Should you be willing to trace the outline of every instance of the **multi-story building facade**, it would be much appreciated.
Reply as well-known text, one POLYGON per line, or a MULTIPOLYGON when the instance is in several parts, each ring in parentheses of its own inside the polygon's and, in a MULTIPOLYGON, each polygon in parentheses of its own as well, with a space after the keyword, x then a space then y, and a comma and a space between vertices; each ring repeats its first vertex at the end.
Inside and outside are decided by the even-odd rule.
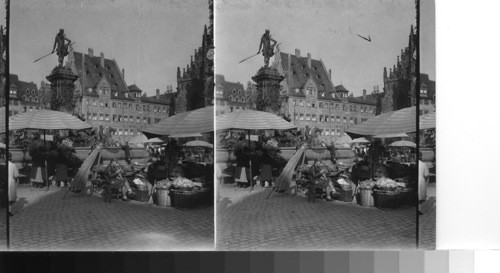
POLYGON ((121 142, 130 140, 134 136, 141 134, 141 130, 150 125, 156 123, 169 116, 171 99, 173 95, 171 85, 167 89, 167 93, 161 94, 157 88, 155 96, 147 97, 136 84, 128 86, 125 81, 125 70, 120 70, 117 61, 105 58, 103 53, 94 57, 93 50, 89 49, 87 54, 69 51, 67 64, 75 75, 79 77, 75 84, 75 99, 78 103, 74 111, 94 127, 101 127, 112 132, 115 140, 121 142))
POLYGON ((42 109, 43 105, 41 104, 41 100, 42 96, 39 91, 36 84, 32 82, 27 82, 19 80, 18 75, 14 74, 10 74, 9 77, 9 116, 30 111, 42 109))
POLYGON ((212 56, 214 46, 213 18, 213 0, 209 0, 209 27, 205 26, 202 38, 202 43, 200 47, 194 51, 194 56, 191 56, 191 60, 182 71, 180 67, 177 68, 177 88, 175 104, 175 113, 180 113, 193 110, 214 104, 214 62, 212 56))
POLYGON ((334 141, 339 137, 343 135, 345 130, 354 125, 364 121, 376 114, 376 103, 371 100, 349 96, 349 91, 342 85, 334 86, 331 77, 331 70, 327 70, 324 64, 321 60, 312 59, 309 53, 306 58, 300 55, 300 50, 296 49, 294 55, 282 52, 278 50, 275 55, 275 60, 273 65, 284 78, 281 84, 281 95, 280 93, 281 107, 280 114, 290 119, 292 123, 302 130, 306 128, 315 128, 321 131, 320 140, 327 142, 334 141))
POLYGON ((423 115, 434 112, 436 111, 435 100, 435 81, 429 79, 429 76, 426 74, 420 74, 420 101, 419 105, 420 109, 420 115, 423 115))
POLYGON ((226 81, 223 75, 216 75, 216 94, 215 98, 216 110, 216 115, 228 113, 230 112, 244 110, 248 108, 246 93, 243 85, 239 82, 235 83, 226 81))

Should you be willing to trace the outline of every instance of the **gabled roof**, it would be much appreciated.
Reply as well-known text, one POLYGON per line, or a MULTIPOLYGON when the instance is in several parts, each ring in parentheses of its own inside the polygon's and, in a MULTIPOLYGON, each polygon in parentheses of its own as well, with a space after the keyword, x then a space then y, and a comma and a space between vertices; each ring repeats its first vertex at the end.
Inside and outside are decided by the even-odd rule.
POLYGON ((109 82, 112 98, 123 99, 127 99, 123 94, 128 91, 128 89, 123 79, 117 63, 113 60, 104 58, 104 67, 101 66, 100 60, 100 56, 96 56, 90 57, 90 55, 77 52, 73 52, 74 62, 79 78, 78 79, 84 88, 84 95, 96 96, 95 92, 88 93, 86 89, 90 88, 95 89, 101 80, 104 78, 109 82), (85 75, 85 79, 82 79, 81 75, 85 75), (82 59, 85 61, 82 67, 82 59), (118 95, 114 94, 118 91, 118 95), (83 86, 84 82, 86 86, 83 86))
POLYGON ((327 93, 330 93, 335 91, 334 87, 329 78, 329 74, 323 64, 321 60, 311 59, 311 68, 308 67, 307 63, 308 57, 297 57, 296 55, 280 52, 281 64, 284 71, 290 75, 286 78, 288 86, 290 87, 289 94, 295 96, 296 96, 295 92, 290 92, 297 88, 301 89, 306 83, 309 78, 312 78, 318 88, 318 93, 323 91, 327 93))
POLYGON ((342 85, 337 85, 339 86, 335 86, 335 91, 338 92, 348 92, 346 93, 350 92, 342 85))
POLYGON ((135 84, 128 86, 129 93, 130 92, 142 92, 142 90, 135 84))
POLYGON ((38 89, 36 84, 32 82, 30 82, 20 81, 18 75, 16 74, 10 74, 9 76, 10 84, 10 88, 16 90, 17 92, 17 99, 22 99, 23 95, 25 95, 27 90, 31 91, 35 90, 35 94, 38 98, 38 89))

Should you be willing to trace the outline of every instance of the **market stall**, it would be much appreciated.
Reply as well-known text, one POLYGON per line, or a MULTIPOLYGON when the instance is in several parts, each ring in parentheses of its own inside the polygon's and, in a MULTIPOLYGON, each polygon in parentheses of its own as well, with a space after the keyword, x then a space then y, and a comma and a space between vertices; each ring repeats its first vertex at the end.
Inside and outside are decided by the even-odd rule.
MULTIPOLYGON (((252 142, 251 135, 252 131, 256 132, 266 130, 287 130, 297 128, 293 124, 274 114, 268 112, 248 110, 233 112, 218 116, 216 126, 218 131, 229 130, 242 130, 248 134, 248 144, 241 143, 235 150, 235 155, 239 163, 234 176, 236 181, 249 185, 252 191, 254 184, 253 177, 256 172, 252 172, 253 169, 252 162, 256 162, 251 159, 262 158, 260 154, 268 155, 272 154, 278 150, 272 143, 261 143, 257 141, 252 142)), ((263 162, 262 166, 258 166, 261 171, 261 175, 265 173, 266 179, 270 172, 269 169, 270 162, 263 162)))
POLYGON ((148 169, 148 179, 153 185, 153 199, 156 204, 163 206, 171 206, 179 208, 191 208, 200 205, 211 205, 213 201, 213 152, 206 151, 211 144, 213 128, 213 107, 207 107, 182 113, 167 118, 141 131, 152 141, 156 142, 161 141, 157 154, 157 159, 148 169), (186 147, 192 147, 196 152, 199 147, 204 151, 191 158, 192 152, 186 153, 186 147), (194 140, 194 142, 185 141, 194 138, 203 138, 194 140), (191 144, 186 146, 186 142, 191 144))
MULTIPOLYGON (((47 146, 46 135, 48 130, 56 131, 59 130, 82 130, 92 128, 89 124, 82 121, 73 115, 63 112, 48 110, 38 110, 15 115, 9 118, 9 130, 26 130, 24 129, 41 130, 43 133, 43 143, 40 138, 40 145, 36 144, 29 148, 35 156, 31 173, 31 178, 32 182, 45 184, 48 190, 49 187, 48 170, 48 159, 60 158, 67 158, 63 156, 72 152, 71 148, 66 145, 54 143, 50 143, 47 146), (57 153, 48 152, 55 150, 50 148, 55 145, 60 145, 55 149, 57 153)), ((64 167, 67 164, 63 161, 59 165, 64 167)), ((54 159, 49 161, 53 163, 54 159)))

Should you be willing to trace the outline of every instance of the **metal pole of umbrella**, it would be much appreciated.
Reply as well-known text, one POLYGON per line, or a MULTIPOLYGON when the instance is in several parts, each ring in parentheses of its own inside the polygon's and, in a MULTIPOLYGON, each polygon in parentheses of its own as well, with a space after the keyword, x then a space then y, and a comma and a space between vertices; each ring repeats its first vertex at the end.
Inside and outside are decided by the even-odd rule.
POLYGON ((252 163, 250 155, 251 151, 250 149, 251 149, 250 131, 251 130, 248 130, 248 136, 249 154, 249 173, 250 179, 249 177, 250 187, 250 193, 253 189, 253 185, 252 168, 252 163))
POLYGON ((46 188, 47 186, 46 193, 49 189, 48 172, 47 156, 46 139, 46 131, 45 129, 43 130, 44 136, 44 158, 45 168, 45 172, 46 188))

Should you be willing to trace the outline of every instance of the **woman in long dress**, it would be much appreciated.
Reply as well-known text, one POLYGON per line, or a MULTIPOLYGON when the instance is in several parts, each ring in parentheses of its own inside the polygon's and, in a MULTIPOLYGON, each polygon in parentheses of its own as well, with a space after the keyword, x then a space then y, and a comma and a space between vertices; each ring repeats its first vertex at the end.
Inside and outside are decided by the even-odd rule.
POLYGON ((13 216, 11 209, 12 205, 16 202, 17 198, 17 182, 19 175, 18 169, 17 168, 15 164, 11 162, 12 160, 12 155, 9 151, 8 166, 8 187, 9 209, 9 213, 8 211, 9 216, 13 216))

